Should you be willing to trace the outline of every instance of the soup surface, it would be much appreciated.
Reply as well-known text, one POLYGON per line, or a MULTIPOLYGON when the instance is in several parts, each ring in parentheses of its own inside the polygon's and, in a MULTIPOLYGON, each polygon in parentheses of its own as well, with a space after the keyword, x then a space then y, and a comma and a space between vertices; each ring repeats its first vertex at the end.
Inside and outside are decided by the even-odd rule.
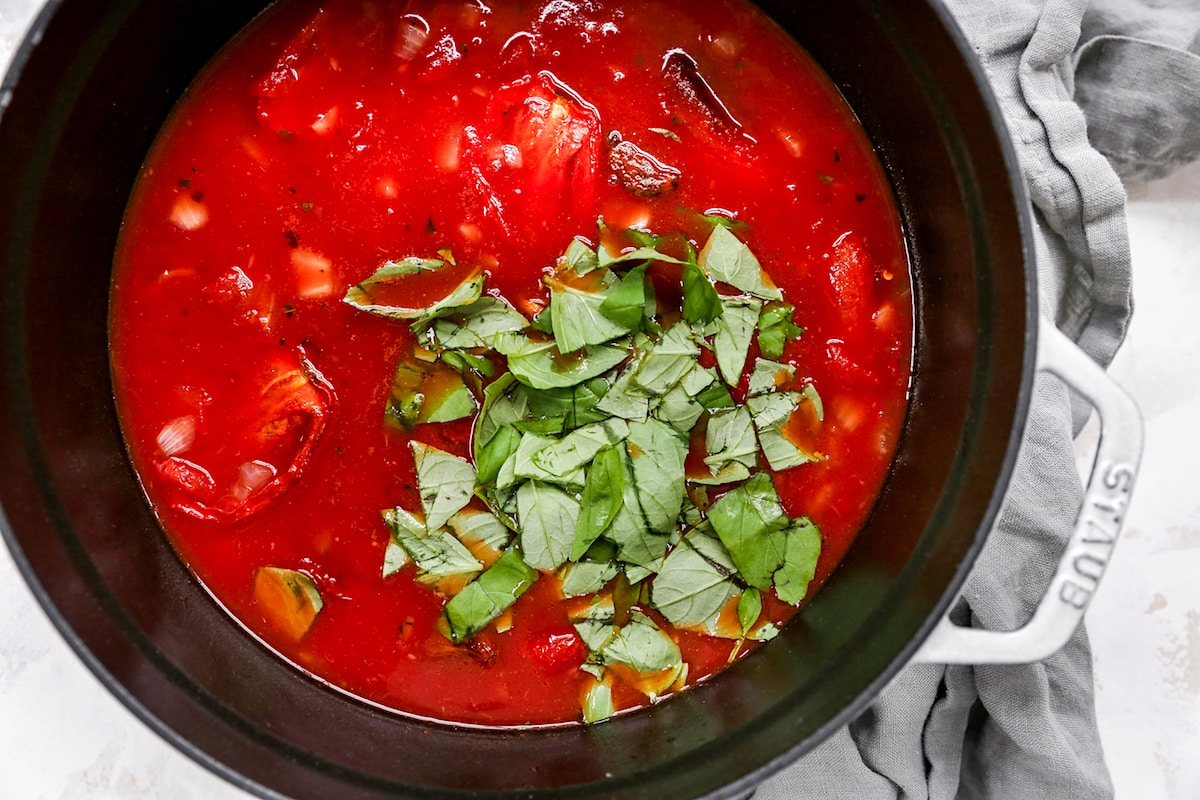
POLYGON ((911 353, 911 296, 903 237, 888 186, 863 132, 828 79, 783 32, 743 0, 473 2, 282 2, 244 32, 189 89, 149 156, 127 211, 113 274, 110 329, 114 388, 132 461, 167 535, 210 593, 273 650, 324 681, 376 704, 438 720, 496 726, 598 721, 698 683, 772 637, 837 564, 872 508, 904 420, 911 353))

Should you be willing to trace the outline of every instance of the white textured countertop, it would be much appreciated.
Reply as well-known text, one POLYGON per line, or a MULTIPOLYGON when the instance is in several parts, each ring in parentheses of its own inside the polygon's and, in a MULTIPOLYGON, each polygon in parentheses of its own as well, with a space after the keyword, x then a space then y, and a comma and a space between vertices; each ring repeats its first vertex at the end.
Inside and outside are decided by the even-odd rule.
MULTIPOLYGON (((1200 609, 1200 488, 1195 454, 1200 452, 1200 326, 1195 319, 1200 293, 1200 168, 1200 164, 1163 182, 1130 188, 1129 219, 1133 246, 1136 313, 1128 339, 1111 372, 1137 398, 1146 419, 1146 447, 1142 472, 1121 544, 1086 619, 1095 651, 1097 714, 1118 800, 1193 800, 1200 797, 1200 609)), ((0 800, 249 800, 250 796, 204 770, 166 744, 109 694, 66 646, 26 588, 6 548, 0 547, 0 800)), ((0 69, 1 73, 42 0, 0 0, 0 69)))

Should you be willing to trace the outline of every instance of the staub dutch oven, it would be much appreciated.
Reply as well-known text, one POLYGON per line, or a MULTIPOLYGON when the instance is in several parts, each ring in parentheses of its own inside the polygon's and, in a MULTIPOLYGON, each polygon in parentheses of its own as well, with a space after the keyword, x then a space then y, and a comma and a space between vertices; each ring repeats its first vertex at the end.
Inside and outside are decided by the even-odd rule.
POLYGON ((1038 329, 1028 201, 998 108, 963 36, 936 0, 842 0, 836 3, 762 2, 834 78, 877 146, 902 207, 916 282, 915 376, 906 428, 884 491, 864 531, 833 578, 779 638, 700 688, 644 711, 591 727, 502 731, 435 725, 380 711, 328 689, 273 656, 212 601, 161 535, 126 458, 110 387, 106 326, 111 258, 126 199, 151 140, 193 75, 266 3, 254 0, 57 0, 37 20, 0 95, 0 268, 4 273, 0 327, 0 497, 4 537, 40 602, 79 656, 130 709, 186 754, 252 793, 271 798, 378 800, 386 798, 737 798, 858 714, 900 668, 911 661, 986 662, 1041 659, 1074 630, 1112 547, 1141 452, 1137 409, 1058 331, 1038 329), (1001 635, 956 629, 943 618, 993 524, 1015 460, 1036 372, 1054 371, 1093 401, 1106 427, 1077 532, 1041 607, 1026 630, 1001 635))

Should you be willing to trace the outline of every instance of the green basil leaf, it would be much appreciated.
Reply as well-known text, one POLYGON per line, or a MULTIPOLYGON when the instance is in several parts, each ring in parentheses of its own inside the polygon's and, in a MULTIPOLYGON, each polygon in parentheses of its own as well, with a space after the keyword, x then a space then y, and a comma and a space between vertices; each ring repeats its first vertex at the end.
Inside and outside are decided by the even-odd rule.
POLYGON ((762 355, 767 358, 777 360, 782 358, 786 344, 802 335, 803 329, 792 322, 794 307, 789 303, 778 301, 766 304, 763 308, 759 323, 758 343, 762 355))
POLYGON ((777 472, 817 460, 817 456, 803 450, 784 435, 783 428, 797 409, 802 398, 800 392, 788 391, 755 395, 747 399, 747 406, 752 413, 760 444, 769 464, 777 472))
POLYGON ((512 537, 511 532, 499 518, 490 512, 468 509, 464 509, 450 518, 447 524, 454 535, 475 557, 486 565, 493 563, 508 546, 512 537))
POLYGON ((804 599, 809 585, 815 575, 816 566, 822 549, 822 539, 819 529, 806 516, 793 521, 791 526, 785 530, 786 541, 784 561, 773 577, 776 593, 780 600, 791 605, 797 605, 804 599))
POLYGON ((411 356, 400 361, 393 376, 385 417, 410 430, 419 424, 433 422, 446 422, 472 416, 479 407, 475 397, 465 384, 461 375, 447 365, 425 362, 411 356))
POLYGON ((415 323, 413 327, 419 330, 424 327, 428 328, 428 340, 433 349, 464 350, 490 348, 495 336, 502 332, 516 332, 525 329, 529 324, 528 320, 503 298, 484 296, 468 306, 455 308, 453 312, 434 320, 429 324, 415 323))
POLYGON ((342 301, 362 311, 394 319, 428 319, 444 311, 470 305, 481 298, 485 277, 479 272, 465 279, 447 294, 430 303, 419 306, 411 306, 380 301, 380 296, 403 295, 402 287, 406 278, 421 272, 440 270, 446 263, 435 259, 408 258, 395 262, 387 262, 366 280, 348 290, 342 301))
POLYGON ((682 384, 677 384, 659 399, 652 413, 653 417, 671 426, 681 433, 689 433, 705 410, 701 404, 695 401, 692 396, 683 388, 682 384))
POLYGON ((574 270, 576 274, 581 276, 598 268, 599 262, 595 251, 579 238, 572 240, 561 258, 562 263, 574 270))
POLYGON ((384 562, 382 572, 382 577, 387 577, 399 571, 411 561, 406 550, 393 539, 389 538, 385 551, 384 562))
POLYGON ((410 446, 415 462, 419 493, 426 520, 426 529, 432 532, 443 526, 451 516, 466 506, 472 496, 476 480, 476 471, 468 461, 436 448, 417 441, 411 441, 410 446))
POLYGON ((448 638, 455 642, 460 642, 482 630, 515 602, 536 581, 537 573, 526 564, 517 550, 513 549, 507 551, 490 567, 449 601, 443 611, 448 628, 448 638))
MULTIPOLYGON (((574 490, 582 489, 586 480, 585 471, 581 465, 571 470, 561 472, 547 470, 541 467, 535 459, 536 453, 558 445, 558 440, 532 433, 524 435, 516 453, 511 460, 512 464, 512 483, 524 480, 532 480, 562 485, 574 490)), ((507 476, 504 481, 498 477, 497 484, 503 488, 511 484, 506 482, 507 476)), ((505 468, 501 467, 501 474, 505 474, 505 468)))
POLYGON ((782 294, 762 268, 758 260, 747 246, 743 243, 724 225, 717 225, 698 256, 698 264, 712 281, 727 284, 745 292, 767 300, 782 300, 782 294))
POLYGON ((444 589, 452 584, 443 579, 461 576, 471 577, 483 570, 483 564, 452 534, 444 530, 427 531, 423 523, 402 507, 383 511, 383 517, 391 532, 392 542, 402 548, 417 566, 417 579, 423 583, 444 589))
POLYGON ((519 383, 511 373, 505 373, 485 388, 482 408, 476 423, 473 440, 476 462, 480 459, 481 451, 498 431, 506 426, 511 427, 528 416, 529 408, 525 387, 519 383))
POLYGON ((517 334, 503 333, 497 335, 495 345, 498 352, 508 357, 508 367, 517 380, 532 388, 545 390, 570 387, 601 375, 615 367, 628 357, 627 343, 623 341, 594 347, 588 347, 566 355, 562 354, 553 341, 539 342, 517 334))
POLYGON ((606 420, 610 415, 597 409, 598 404, 609 390, 609 381, 603 377, 596 377, 570 387, 539 390, 528 389, 526 393, 529 401, 529 416, 536 419, 553 419, 560 418, 564 421, 562 430, 571 430, 589 424, 606 420))
POLYGON ((600 592, 620 571, 618 564, 610 561, 602 562, 583 560, 585 561, 568 562, 561 571, 562 591, 564 597, 577 597, 600 592))
POLYGON ((687 322, 705 324, 713 321, 723 314, 723 304, 708 276, 695 264, 684 264, 683 279, 683 295, 682 316, 687 322))
POLYGON ((636 686, 653 700, 671 687, 683 672, 684 666, 681 653, 675 641, 642 612, 633 610, 627 623, 617 629, 615 635, 604 645, 599 654, 604 663, 617 663, 625 665, 640 675, 649 676, 659 673, 654 681, 636 686))
POLYGON ((707 409, 711 411, 734 408, 736 405, 727 386, 722 383, 715 383, 696 396, 696 400, 707 409))
MULTIPOLYGON (((615 622, 616 618, 615 606, 611 597, 602 595, 595 598, 582 612, 572 615, 570 620, 585 645, 593 656, 600 653, 616 634, 615 622)), ((598 660, 590 657, 593 661, 598 660)))
POLYGON ((819 421, 823 422, 824 418, 824 414, 823 403, 814 385, 810 383, 804 386, 801 394, 813 404, 816 415, 819 421))
POLYGON ((654 607, 674 625, 681 628, 700 631, 709 635, 717 635, 720 613, 740 589, 732 579, 736 571, 729 555, 719 541, 696 528, 684 536, 667 557, 653 583, 651 596, 654 607))
POLYGON ((498 430, 485 445, 477 449, 475 460, 477 475, 476 481, 478 485, 494 484, 504 463, 510 459, 516 453, 519 448, 522 436, 514 427, 506 425, 498 430))
POLYGON ((748 635, 762 613, 762 605, 761 594, 759 590, 752 587, 745 590, 739 599, 737 608, 738 618, 744 635, 748 635))
POLYGON ((533 433, 544 436, 553 436, 563 433, 566 428, 566 418, 562 416, 531 419, 515 423, 513 427, 522 433, 533 433))
POLYGON ((737 297, 722 300, 724 312, 716 324, 717 328, 714 340, 718 367, 723 378, 728 385, 737 387, 742 374, 759 317, 761 303, 758 299, 737 297))
POLYGON ((592 545, 609 527, 622 507, 625 495, 626 477, 622 454, 623 447, 610 446, 600 450, 596 455, 589 470, 581 501, 581 509, 575 530, 570 559, 577 561, 582 558, 592 545))
POLYGON ((627 272, 616 286, 609 291, 607 296, 598 308, 599 312, 614 323, 631 332, 641 328, 647 301, 647 285, 645 281, 646 265, 640 265, 627 272))
POLYGON ((610 387, 595 407, 598 412, 632 421, 645 419, 649 414, 649 397, 633 383, 633 375, 636 361, 628 365, 612 382, 610 387))
POLYGON ((691 327, 681 322, 670 327, 659 342, 655 343, 639 358, 633 377, 635 384, 645 392, 658 396, 663 395, 693 368, 699 356, 699 346, 691 327))
POLYGON ((722 544, 726 547, 739 572, 748 584, 759 589, 770 589, 775 571, 784 563, 786 538, 782 531, 790 522, 783 509, 771 477, 765 473, 759 473, 745 483, 722 496, 708 511, 709 519, 722 544))
POLYGON ((582 708, 583 722, 590 724, 603 721, 615 715, 616 711, 612 698, 612 688, 606 681, 596 679, 591 682, 586 692, 582 708))
POLYGON ((573 496, 553 486, 537 481, 528 481, 519 488, 517 494, 518 517, 521 528, 519 536, 521 549, 526 563, 536 569, 548 571, 557 569, 566 561, 571 551, 580 510, 580 501, 573 496))
POLYGON ((603 244, 597 251, 599 263, 601 267, 611 267, 616 265, 652 261, 671 264, 685 264, 685 262, 663 253, 652 247, 644 246, 613 256, 603 244))
POLYGON ((710 417, 706 433, 706 449, 709 454, 704 460, 714 476, 731 464, 738 464, 752 470, 758 466, 758 444, 751 414, 745 407, 715 412, 710 417))
POLYGON ((749 382, 748 395, 758 395, 778 391, 794 379, 797 367, 789 364, 784 364, 760 358, 756 360, 749 382))
POLYGON ((564 475, 582 467, 592 460, 601 449, 621 442, 630 433, 626 422, 618 418, 588 425, 578 428, 553 444, 539 450, 531 456, 535 464, 549 474, 564 475))
MULTIPOLYGON (((566 355, 586 347, 600 345, 626 335, 640 326, 640 296, 638 319, 633 325, 626 325, 613 320, 603 309, 611 298, 614 289, 611 285, 600 291, 591 292, 578 289, 548 278, 546 282, 551 288, 552 327, 555 340, 560 351, 566 355)), ((618 290, 621 284, 615 284, 618 290)))

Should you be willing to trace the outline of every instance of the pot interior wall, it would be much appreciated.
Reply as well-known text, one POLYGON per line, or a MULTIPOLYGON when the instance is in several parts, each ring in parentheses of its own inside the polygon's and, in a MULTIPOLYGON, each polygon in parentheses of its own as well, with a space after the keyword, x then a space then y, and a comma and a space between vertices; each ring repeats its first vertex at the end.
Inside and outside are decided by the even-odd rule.
POLYGON ((918 288, 917 369, 910 417, 892 475, 867 528, 833 579, 782 637, 702 688, 648 711, 592 728, 504 733, 430 725, 370 708, 329 690, 271 656, 204 593, 161 535, 125 458, 109 384, 106 323, 110 262, 125 200, 155 132, 190 79, 255 10, 245 1, 65 0, 27 64, 0 129, 0 252, 3 256, 3 392, 0 396, 0 494, 9 542, 40 598, 79 654, 130 707, 192 756, 256 792, 268 788, 298 798, 454 797, 491 789, 500 797, 733 797, 770 770, 812 746, 863 707, 911 653, 964 577, 1005 486, 1029 389, 1032 279, 1023 264, 1021 204, 988 108, 938 12, 922 5, 849 0, 834 4, 764 3, 827 70, 857 110, 887 163, 905 213, 918 288))

